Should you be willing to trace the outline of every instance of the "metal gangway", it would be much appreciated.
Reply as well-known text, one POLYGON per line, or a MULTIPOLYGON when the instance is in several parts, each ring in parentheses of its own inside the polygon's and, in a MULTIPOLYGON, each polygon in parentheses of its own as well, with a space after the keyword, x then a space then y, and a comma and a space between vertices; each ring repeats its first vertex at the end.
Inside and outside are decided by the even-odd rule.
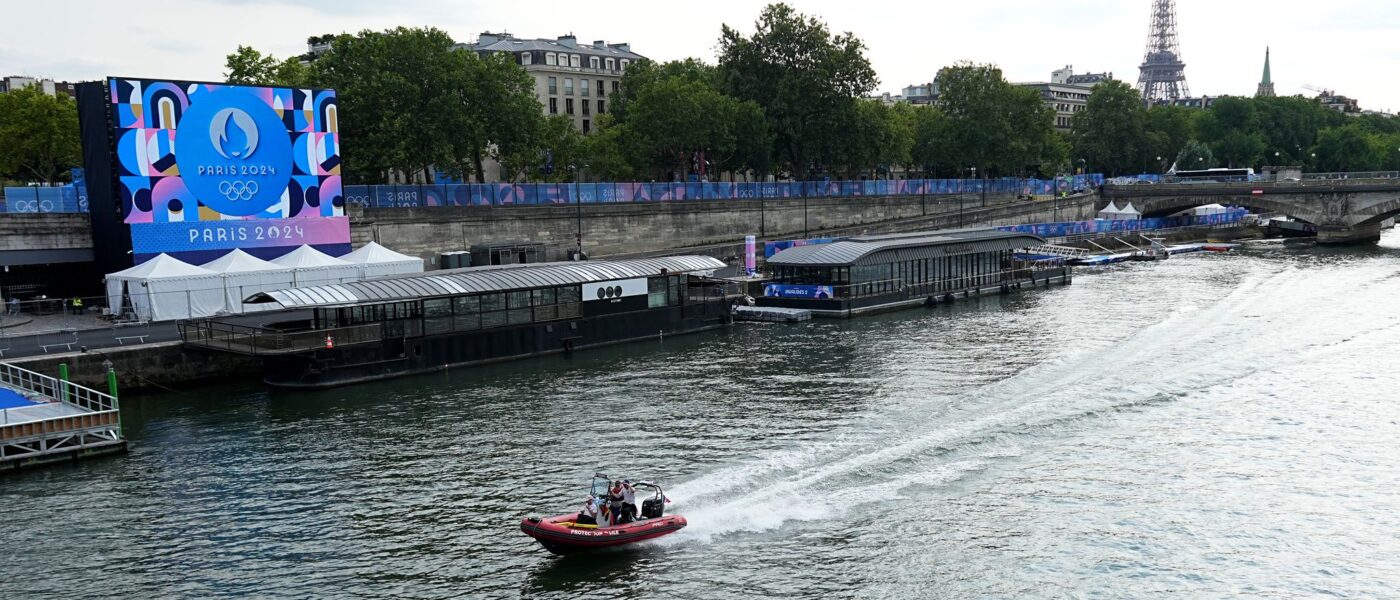
POLYGON ((1090 255, 1090 252, 1086 249, 1075 247, 1049 244, 1028 248, 1026 252, 1030 254, 1037 254, 1053 256, 1059 256, 1067 258, 1079 258, 1090 255))
POLYGON ((73 383, 66 378, 66 365, 61 366, 59 379, 5 363, 0 363, 0 414, 0 471, 16 470, 28 466, 126 450, 126 442, 122 434, 114 371, 108 368, 109 394, 73 383))

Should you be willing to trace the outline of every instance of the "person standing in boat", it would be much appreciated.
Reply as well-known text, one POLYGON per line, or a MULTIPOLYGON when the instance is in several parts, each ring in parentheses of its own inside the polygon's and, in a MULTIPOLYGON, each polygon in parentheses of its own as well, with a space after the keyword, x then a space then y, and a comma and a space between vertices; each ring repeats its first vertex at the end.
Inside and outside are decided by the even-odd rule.
POLYGON ((577 515, 576 522, 578 524, 597 525, 598 506, 597 505, 596 497, 590 494, 585 504, 584 510, 577 515))
POLYGON ((609 492, 608 497, 609 509, 611 513, 611 524, 616 525, 626 522, 625 515, 623 511, 623 484, 621 480, 613 481, 613 485, 609 492))
POLYGON ((635 490, 628 479, 622 480, 622 512, 628 522, 635 521, 637 516, 637 507, 635 503, 635 490))

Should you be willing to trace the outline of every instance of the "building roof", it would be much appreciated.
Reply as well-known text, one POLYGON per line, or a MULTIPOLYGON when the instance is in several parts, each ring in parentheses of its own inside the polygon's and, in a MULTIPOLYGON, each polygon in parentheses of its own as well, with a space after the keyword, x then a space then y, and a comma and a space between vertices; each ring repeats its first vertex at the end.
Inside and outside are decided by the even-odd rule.
POLYGON ((775 266, 849 266, 882 262, 890 251, 904 251, 895 260, 906 260, 1015 249, 1045 244, 1045 239, 1030 234, 992 229, 963 229, 938 231, 852 237, 835 243, 798 246, 781 251, 768 260, 767 264, 775 266))
POLYGON ((245 303, 277 303, 286 308, 294 308, 379 302, 516 290, 597 282, 644 277, 661 273, 688 273, 713 271, 726 266, 724 262, 708 256, 675 256, 658 258, 618 261, 565 262, 476 267, 392 276, 347 283, 260 292, 245 299, 245 303))
POLYGON ((458 45, 469 47, 478 52, 525 52, 537 50, 570 54, 578 54, 582 56, 593 56, 623 58, 631 60, 641 60, 644 56, 610 45, 604 45, 600 47, 588 44, 576 44, 571 45, 559 40, 542 38, 536 39, 527 39, 505 38, 486 43, 464 44, 458 45))

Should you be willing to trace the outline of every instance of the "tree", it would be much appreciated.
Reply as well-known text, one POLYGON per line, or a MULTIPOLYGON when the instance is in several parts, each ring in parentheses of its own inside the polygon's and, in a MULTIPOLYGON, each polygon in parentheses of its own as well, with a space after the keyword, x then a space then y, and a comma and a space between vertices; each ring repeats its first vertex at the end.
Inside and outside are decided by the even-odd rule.
POLYGON ((1095 86, 1089 96, 1085 109, 1073 116, 1072 135, 1076 155, 1086 160, 1088 168, 1114 175, 1138 171, 1143 165, 1143 156, 1149 151, 1146 131, 1147 111, 1137 90, 1123 82, 1110 79, 1095 86))
POLYGON ((912 129, 911 164, 919 166, 926 178, 936 178, 942 169, 944 175, 956 175, 959 168, 959 162, 952 153, 952 149, 947 140, 949 126, 948 119, 941 110, 933 106, 913 106, 912 111, 912 129))
POLYGON ((948 118, 947 138, 960 162, 959 168, 974 167, 982 174, 1011 175, 1062 162, 1064 149, 1053 129, 1054 111, 1044 103, 1039 93, 1029 88, 1012 85, 1003 78, 1001 70, 994 66, 963 62, 940 70, 935 82, 941 91, 937 105, 948 118))
POLYGON ((484 158, 488 156, 504 163, 503 157, 509 157, 510 162, 517 167, 513 176, 502 178, 511 179, 522 175, 529 169, 522 162, 527 156, 537 156, 544 145, 546 122, 534 94, 534 79, 506 53, 497 53, 482 58, 471 52, 456 52, 462 76, 454 79, 458 86, 455 91, 461 104, 451 146, 451 165, 455 165, 454 171, 461 174, 474 173, 478 182, 484 181, 484 158))
POLYGON ((0 176, 21 180, 35 180, 49 183, 67 178, 70 169, 79 165, 81 153, 76 102, 66 95, 48 96, 36 85, 0 94, 0 176))
POLYGON ((835 119, 847 114, 855 100, 868 94, 877 83, 876 76, 864 54, 865 45, 849 32, 832 36, 824 22, 797 12, 790 6, 780 3, 766 6, 755 24, 755 32, 750 38, 725 25, 719 43, 719 76, 723 90, 741 100, 756 102, 768 117, 774 145, 774 153, 781 165, 804 179, 814 166, 830 158, 841 144, 835 119))
POLYGON ((1172 159, 1177 156, 1191 139, 1192 131, 1192 119, 1191 110, 1184 107, 1165 105, 1157 105, 1147 110, 1145 128, 1146 134, 1144 164, 1150 164, 1154 169, 1165 170, 1172 159))
POLYGON ((1175 159, 1173 170, 1193 170, 1213 168, 1216 164, 1215 159, 1209 147, 1203 143, 1193 139, 1187 142, 1175 159))
POLYGON ((1252 99, 1229 97, 1221 97, 1197 119, 1197 138, 1208 144, 1217 160, 1229 167, 1248 167, 1257 165, 1264 152, 1265 142, 1261 133, 1259 114, 1252 99))
POLYGON ((270 55, 265 55, 253 48, 240 45, 235 52, 227 55, 224 76, 229 83, 244 85, 265 86, 308 87, 312 85, 310 79, 311 72, 307 66, 302 64, 298 57, 289 57, 280 61, 270 55))
POLYGON ((442 30, 400 27, 382 32, 369 31, 336 37, 330 50, 312 64, 313 77, 320 85, 337 90, 342 115, 341 128, 345 173, 356 182, 379 182, 389 172, 432 174, 434 165, 460 165, 468 162, 457 139, 469 121, 463 91, 472 86, 468 54, 454 49, 454 41, 442 30))
POLYGON ((1378 169, 1383 161, 1379 152, 1380 142, 1360 123, 1350 123, 1344 126, 1322 130, 1318 135, 1317 143, 1314 148, 1318 169, 1329 172, 1368 171, 1378 169))

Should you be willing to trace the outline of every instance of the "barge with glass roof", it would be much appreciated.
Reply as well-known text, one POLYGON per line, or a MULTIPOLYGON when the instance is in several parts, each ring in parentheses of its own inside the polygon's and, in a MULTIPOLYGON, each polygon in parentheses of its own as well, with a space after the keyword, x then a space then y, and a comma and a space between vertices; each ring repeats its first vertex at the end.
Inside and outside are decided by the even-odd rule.
POLYGON ((1033 250, 1047 241, 1032 234, 992 229, 968 229, 851 237, 830 243, 797 246, 783 250, 767 260, 766 267, 771 278, 763 287, 763 297, 757 300, 758 305, 808 309, 814 316, 840 318, 982 295, 1007 293, 1025 286, 1045 286, 1071 283, 1071 269, 1062 257, 1036 255, 1033 250))
POLYGON ((714 329, 732 324, 731 306, 738 294, 733 284, 711 276, 726 263, 706 256, 680 256, 637 260, 569 262, 477 267, 379 278, 347 283, 261 292, 245 299, 245 303, 279 305, 284 311, 180 323, 181 336, 187 346, 261 357, 267 384, 280 387, 321 388, 496 361, 577 350, 607 344, 714 329))

